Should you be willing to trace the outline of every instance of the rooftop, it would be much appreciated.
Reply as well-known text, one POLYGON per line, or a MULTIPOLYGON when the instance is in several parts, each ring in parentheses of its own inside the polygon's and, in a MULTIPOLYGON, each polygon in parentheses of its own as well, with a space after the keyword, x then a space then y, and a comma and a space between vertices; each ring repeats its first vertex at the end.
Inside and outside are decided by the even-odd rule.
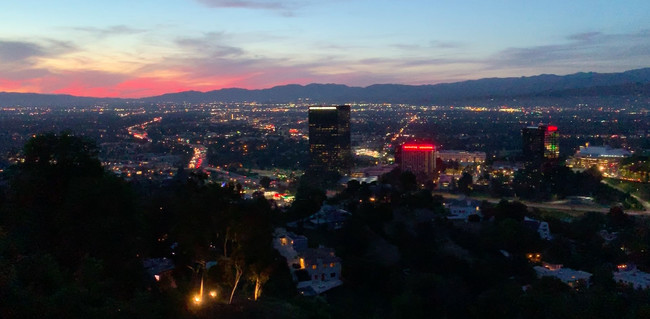
POLYGON ((592 275, 592 274, 584 271, 576 270, 570 268, 554 267, 550 269, 546 267, 538 266, 534 266, 534 269, 539 277, 553 277, 557 278, 566 283, 574 282, 580 280, 588 281, 592 275))
POLYGON ((479 207, 481 206, 481 202, 477 200, 469 199, 471 198, 460 198, 458 199, 451 199, 447 200, 444 204, 445 207, 479 207))
POLYGON ((576 154, 576 156, 585 157, 627 157, 633 155, 630 151, 623 149, 614 149, 608 146, 580 146, 579 150, 576 154))
POLYGON ((304 251, 301 255, 308 264, 311 264, 317 262, 317 260, 321 260, 324 263, 340 262, 340 258, 336 256, 333 249, 322 247, 318 247, 320 248, 315 248, 304 251))
POLYGON ((650 287, 650 273, 643 272, 636 269, 631 269, 633 270, 613 272, 613 277, 616 282, 622 282, 630 285, 636 288, 645 289, 650 287))

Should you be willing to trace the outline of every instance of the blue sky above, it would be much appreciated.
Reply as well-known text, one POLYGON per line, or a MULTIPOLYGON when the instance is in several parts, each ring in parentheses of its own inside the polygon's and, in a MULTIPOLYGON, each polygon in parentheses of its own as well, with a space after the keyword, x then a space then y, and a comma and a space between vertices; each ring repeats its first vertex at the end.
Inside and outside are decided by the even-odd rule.
POLYGON ((0 16, 0 91, 52 93, 68 93, 77 95, 137 97, 192 89, 205 91, 227 87, 262 88, 291 83, 337 83, 360 86, 382 83, 431 84, 489 77, 527 76, 545 73, 566 74, 583 71, 614 72, 650 66, 650 1, 452 1, 388 0, 274 1, 253 0, 85 1, 70 0, 50 1, 20 0, 4 4, 0 16))

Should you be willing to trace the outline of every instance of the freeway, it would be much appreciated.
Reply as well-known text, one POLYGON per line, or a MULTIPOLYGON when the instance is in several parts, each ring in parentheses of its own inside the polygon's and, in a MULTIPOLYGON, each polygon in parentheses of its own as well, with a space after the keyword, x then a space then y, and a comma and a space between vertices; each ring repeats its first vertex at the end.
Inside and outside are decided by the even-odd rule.
POLYGON ((189 162, 188 167, 190 169, 199 169, 207 163, 207 147, 203 146, 204 145, 192 144, 186 144, 189 146, 193 148, 193 155, 189 162))
MULTIPOLYGON (((517 200, 530 208, 547 209, 562 211, 570 213, 583 212, 591 212, 608 213, 611 208, 607 207, 586 205, 573 205, 565 203, 553 203, 549 202, 543 203, 526 201, 515 199, 507 199, 510 200, 517 200)), ((458 199, 465 195, 454 194, 442 192, 433 192, 432 195, 439 195, 446 199, 458 199)), ((636 215, 650 215, 650 210, 628 210, 625 214, 636 215)), ((498 198, 482 197, 470 197, 479 201, 485 200, 491 203, 497 203, 502 200, 498 198)))
POLYGON ((135 138, 148 141, 148 142, 152 142, 151 138, 149 138, 146 131, 146 127, 151 124, 154 123, 162 121, 162 117, 156 117, 149 121, 148 121, 128 127, 127 126, 127 131, 129 135, 133 136, 135 138))
POLYGON ((218 174, 226 178, 231 181, 237 182, 246 187, 257 187, 259 184, 259 178, 255 177, 249 177, 225 170, 220 168, 216 168, 211 166, 204 166, 202 169, 209 172, 218 174))

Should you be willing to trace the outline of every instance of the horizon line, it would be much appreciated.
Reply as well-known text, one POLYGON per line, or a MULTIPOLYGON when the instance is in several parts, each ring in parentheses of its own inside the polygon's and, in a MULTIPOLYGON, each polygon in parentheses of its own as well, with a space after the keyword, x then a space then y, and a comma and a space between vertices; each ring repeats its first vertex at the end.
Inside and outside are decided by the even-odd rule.
POLYGON ((384 83, 376 83, 365 86, 357 86, 338 83, 319 83, 315 82, 304 84, 293 83, 278 85, 262 88, 250 89, 238 87, 225 87, 217 89, 202 91, 193 89, 173 92, 169 92, 157 95, 138 97, 106 97, 94 96, 76 95, 65 93, 49 93, 27 92, 0 91, 0 94, 4 93, 9 94, 30 94, 41 95, 68 96, 76 98, 104 99, 125 100, 138 100, 163 96, 170 94, 176 94, 190 92, 205 93, 233 89, 249 91, 259 91, 268 90, 279 87, 294 86, 306 87, 312 85, 334 85, 343 86, 351 88, 360 88, 364 89, 370 87, 380 85, 397 85, 413 87, 431 86, 460 83, 493 79, 513 79, 530 78, 542 76, 568 76, 580 74, 617 74, 648 69, 650 69, 650 65, 649 67, 638 68, 615 72, 606 72, 584 71, 577 72, 560 75, 552 73, 543 73, 527 76, 492 77, 479 78, 475 79, 470 79, 452 82, 446 82, 423 84, 384 83))

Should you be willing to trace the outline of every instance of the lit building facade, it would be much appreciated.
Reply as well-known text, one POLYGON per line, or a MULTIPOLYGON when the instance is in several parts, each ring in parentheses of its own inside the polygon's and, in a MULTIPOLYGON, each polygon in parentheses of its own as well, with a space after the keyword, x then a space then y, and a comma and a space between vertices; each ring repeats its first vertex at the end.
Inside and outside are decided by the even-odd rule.
POLYGON ((616 149, 606 146, 589 146, 588 144, 584 146, 580 146, 579 150, 567 162, 567 166, 580 170, 583 169, 588 169, 595 166, 605 177, 618 177, 619 173, 618 171, 621 160, 632 155, 632 153, 624 149, 616 149))
POLYGON ((352 162, 350 126, 350 105, 341 105, 339 106, 315 106, 309 107, 308 117, 309 123, 309 135, 310 157, 311 159, 310 168, 317 171, 322 171, 337 172, 343 175, 349 174, 352 162))
POLYGON ((424 144, 408 143, 402 145, 400 149, 400 167, 402 171, 409 171, 417 175, 422 174, 429 176, 433 174, 436 168, 435 157, 435 146, 432 144, 424 144))
POLYGON ((453 161, 458 162, 461 164, 483 164, 486 159, 486 152, 473 152, 457 150, 448 150, 442 151, 442 150, 437 152, 437 158, 439 158, 444 162, 453 161))
POLYGON ((540 125, 538 126, 531 126, 527 127, 522 130, 522 145, 523 155, 526 161, 536 163, 555 160, 559 157, 559 134, 557 126, 549 125, 540 125))

